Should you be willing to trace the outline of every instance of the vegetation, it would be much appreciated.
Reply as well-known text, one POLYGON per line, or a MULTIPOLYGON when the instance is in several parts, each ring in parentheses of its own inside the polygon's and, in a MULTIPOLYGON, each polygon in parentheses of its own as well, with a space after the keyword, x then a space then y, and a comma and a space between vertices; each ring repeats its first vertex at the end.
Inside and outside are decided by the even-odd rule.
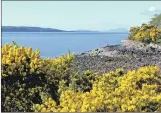
POLYGON ((147 43, 152 43, 150 42, 155 43, 161 43, 161 14, 159 15, 157 15, 153 18, 152 19, 150 22, 150 24, 142 24, 142 26, 140 27, 131 27, 130 29, 130 33, 128 38, 131 40, 139 41, 147 43))
POLYGON ((155 27, 160 28, 161 28, 161 14, 156 14, 149 23, 154 25, 155 27))
POLYGON ((89 70, 80 75, 71 71, 72 64, 74 56, 71 54, 64 56, 63 54, 61 57, 53 59, 49 58, 40 58, 40 54, 39 50, 33 51, 32 48, 27 48, 23 46, 19 47, 15 42, 12 44, 5 44, 2 48, 2 64, 1 89, 2 95, 1 100, 1 105, 2 111, 7 112, 17 112, 15 111, 24 112, 34 111, 37 112, 82 112, 89 111, 87 112, 106 111, 116 112, 133 111, 161 111, 161 76, 159 68, 156 66, 151 66, 143 67, 138 70, 133 70, 126 73, 123 70, 119 69, 113 72, 109 72, 99 77, 97 73, 94 73, 89 70))
POLYGON ((33 103, 37 103, 41 104, 42 102, 41 96, 45 94, 50 96, 54 99, 56 103, 59 103, 59 98, 61 91, 67 88, 68 87, 76 91, 88 91, 91 89, 92 81, 94 79, 92 76, 93 73, 89 71, 85 72, 84 74, 80 76, 79 77, 77 73, 72 73, 70 67, 72 66, 73 58, 73 54, 71 54, 64 56, 64 55, 60 57, 55 59, 47 58, 44 59, 40 58, 40 53, 38 49, 34 52, 30 46, 30 48, 26 48, 23 46, 19 47, 14 41, 13 44, 5 44, 2 48, 2 74, 1 78, 2 84, 2 111, 12 112, 19 111, 32 111, 31 107, 33 103))
MULTIPOLYGON (((59 57, 54 59, 48 58, 40 58, 40 50, 33 51, 31 47, 27 48, 23 46, 19 47, 14 41, 13 44, 6 44, 1 48, 2 52, 1 79, 1 107, 3 112, 33 112, 31 111, 40 112, 106 112, 150 112, 161 112, 161 74, 158 66, 150 66, 142 67, 137 70, 130 70, 125 73, 121 68, 113 72, 106 73, 101 76, 89 70, 80 74, 71 70, 71 68, 73 65, 73 61, 74 55, 70 53, 67 55, 63 55, 59 57)), ((161 43, 161 14, 155 16, 150 22, 150 24, 144 24, 140 27, 131 27, 130 32, 129 39, 143 42, 148 43, 161 43)))
POLYGON ((56 106, 56 102, 50 97, 45 97, 44 99, 44 103, 40 104, 35 104, 33 105, 33 109, 37 112, 108 112, 132 112, 136 111, 141 112, 141 111, 148 112, 161 111, 161 88, 160 90, 161 82, 161 75, 159 72, 159 68, 155 66, 149 66, 141 68, 138 70, 128 71, 127 73, 123 74, 122 70, 116 70, 118 71, 108 73, 101 76, 93 83, 93 87, 91 91, 89 92, 76 92, 72 90, 66 90, 62 92, 60 99, 60 104, 56 106))
POLYGON ((161 43, 161 29, 156 27, 155 26, 150 24, 151 25, 144 24, 140 27, 131 27, 130 32, 129 38, 130 40, 134 40, 143 42, 148 43, 152 42, 155 43, 161 43))
POLYGON ((43 59, 40 58, 40 54, 39 50, 36 50, 36 52, 32 51, 32 48, 19 47, 16 45, 9 44, 5 44, 2 48, 2 81, 2 111, 31 111, 31 108, 32 104, 36 102, 41 103, 41 99, 40 98, 41 92, 51 93, 56 102, 58 96, 57 92, 59 81, 68 78, 70 70, 70 65, 71 67, 73 55, 72 54, 65 56, 61 56, 60 58, 52 59, 49 58, 43 59))

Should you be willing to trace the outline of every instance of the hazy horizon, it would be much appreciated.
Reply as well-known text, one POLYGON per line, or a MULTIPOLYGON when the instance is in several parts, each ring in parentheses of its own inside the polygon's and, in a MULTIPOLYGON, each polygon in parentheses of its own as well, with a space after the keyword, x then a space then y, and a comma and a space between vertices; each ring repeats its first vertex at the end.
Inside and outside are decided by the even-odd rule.
MULTIPOLYGON (((128 32, 129 30, 125 28, 118 28, 114 29, 110 29, 105 31, 94 30, 82 29, 68 30, 60 29, 48 27, 37 27, 40 28, 44 28, 49 29, 47 28, 52 29, 54 29, 66 31, 89 31, 93 32, 91 31, 96 32, 107 32, 112 31, 110 32, 116 31, 120 31, 120 29, 121 29, 121 32, 123 29, 124 32, 128 32)), ((38 26, 1 26, 4 27, 33 27, 33 28, 38 26)))
POLYGON ((51 28, 63 30, 79 30, 102 31, 107 31, 113 29, 124 28, 128 30, 131 26, 138 26, 142 24, 143 23, 148 23, 155 13, 156 14, 161 13, 161 7, 160 9, 161 1, 2 1, 2 26, 25 26, 34 27, 51 28))

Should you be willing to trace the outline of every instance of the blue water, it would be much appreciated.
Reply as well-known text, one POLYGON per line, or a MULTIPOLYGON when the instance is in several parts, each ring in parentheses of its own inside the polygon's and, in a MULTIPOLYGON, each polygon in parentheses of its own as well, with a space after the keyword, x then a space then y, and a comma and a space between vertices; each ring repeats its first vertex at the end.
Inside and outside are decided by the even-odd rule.
POLYGON ((32 47, 34 51, 37 48, 41 49, 40 50, 41 57, 54 57, 59 56, 63 54, 67 54, 69 49, 72 52, 79 53, 91 50, 100 47, 108 45, 114 45, 121 44, 120 41, 127 38, 128 34, 124 33, 125 34, 113 33, 80 33, 64 32, 46 33, 39 33, 41 32, 35 33, 31 33, 33 32, 27 33, 18 33, 4 32, 6 33, 2 33, 2 45, 6 43, 12 43, 12 41, 14 41, 18 43, 18 45, 23 45, 27 47, 32 47))

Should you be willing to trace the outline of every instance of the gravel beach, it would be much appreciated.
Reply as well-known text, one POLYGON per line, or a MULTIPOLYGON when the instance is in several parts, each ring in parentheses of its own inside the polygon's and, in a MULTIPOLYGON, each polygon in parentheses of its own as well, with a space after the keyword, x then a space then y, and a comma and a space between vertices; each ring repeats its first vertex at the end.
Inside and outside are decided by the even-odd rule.
POLYGON ((129 40, 123 40, 121 45, 106 46, 104 47, 93 50, 83 53, 75 55, 74 62, 73 70, 77 72, 79 71, 81 73, 89 69, 95 72, 97 72, 101 74, 111 71, 113 71, 119 68, 121 68, 125 70, 125 71, 135 69, 139 69, 137 68, 149 65, 156 65, 160 67, 161 69, 161 47, 160 45, 152 44, 146 44, 129 40))

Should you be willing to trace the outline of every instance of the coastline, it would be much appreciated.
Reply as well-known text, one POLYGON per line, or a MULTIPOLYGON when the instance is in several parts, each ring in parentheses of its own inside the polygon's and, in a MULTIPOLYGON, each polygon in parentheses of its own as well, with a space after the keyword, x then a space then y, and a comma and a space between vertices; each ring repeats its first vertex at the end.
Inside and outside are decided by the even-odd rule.
POLYGON ((125 70, 125 71, 130 70, 137 69, 144 66, 151 65, 156 65, 160 67, 161 69, 161 46, 156 44, 146 44, 139 42, 128 40, 124 40, 120 42, 124 43, 121 45, 110 45, 93 50, 75 55, 73 70, 77 72, 79 71, 81 73, 89 69, 95 72, 99 72, 101 74, 116 70, 116 69, 121 68, 125 70))

